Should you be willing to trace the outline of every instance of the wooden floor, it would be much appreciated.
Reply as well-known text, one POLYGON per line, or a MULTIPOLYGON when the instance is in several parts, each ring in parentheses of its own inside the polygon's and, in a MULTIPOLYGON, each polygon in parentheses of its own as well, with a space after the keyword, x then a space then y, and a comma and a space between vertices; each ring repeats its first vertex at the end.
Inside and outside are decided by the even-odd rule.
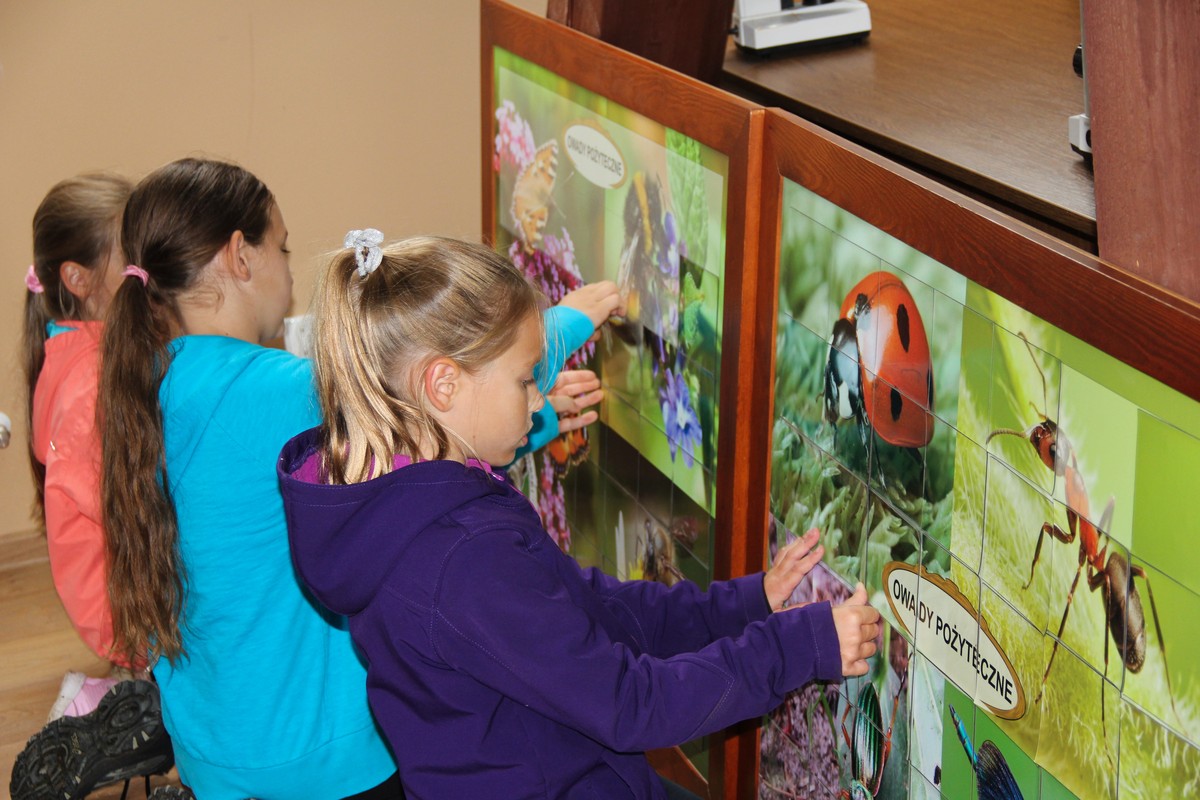
MULTIPOLYGON (((107 664, 84 646, 72 628, 54 591, 51 580, 44 537, 37 533, 0 536, 0 666, 0 762, 0 799, 10 800, 9 784, 13 762, 28 738, 43 725, 64 673, 72 669, 97 677, 107 674, 107 664)), ((120 784, 98 790, 88 797, 98 800, 115 800, 121 796, 120 784)), ((128 800, 144 800, 144 785, 139 781, 130 787, 128 800)), ((157 777, 153 785, 169 782, 179 784, 173 770, 168 781, 157 777)))

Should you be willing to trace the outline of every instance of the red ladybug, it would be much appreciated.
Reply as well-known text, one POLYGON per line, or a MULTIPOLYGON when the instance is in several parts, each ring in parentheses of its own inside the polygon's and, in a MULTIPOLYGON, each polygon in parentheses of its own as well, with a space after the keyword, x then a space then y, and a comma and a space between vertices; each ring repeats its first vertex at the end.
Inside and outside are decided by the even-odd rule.
POLYGON ((912 295, 897 276, 880 270, 865 277, 847 294, 834 327, 825 374, 825 420, 832 423, 851 418, 857 421, 865 446, 872 428, 885 442, 902 447, 922 447, 930 442, 933 432, 932 410, 934 394, 930 349, 924 325, 912 295))

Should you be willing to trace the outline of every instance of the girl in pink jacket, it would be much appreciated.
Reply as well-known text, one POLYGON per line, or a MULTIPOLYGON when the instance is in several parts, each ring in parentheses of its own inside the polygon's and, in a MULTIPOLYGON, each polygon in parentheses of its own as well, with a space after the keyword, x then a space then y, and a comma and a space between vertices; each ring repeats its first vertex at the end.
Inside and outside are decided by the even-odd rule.
MULTIPOLYGON (((40 203, 33 220, 34 262, 25 273, 24 367, 29 391, 29 455, 36 488, 36 512, 45 526, 52 580, 70 620, 87 647, 111 664, 113 675, 127 677, 146 668, 125 660, 114 637, 108 590, 108 562, 100 508, 100 446, 96 414, 102 317, 126 267, 119 239, 122 215, 133 184, 120 176, 94 172, 65 180, 55 185, 40 203)), ((46 726, 32 737, 15 761, 10 789, 13 800, 54 796, 82 796, 98 785, 168 770, 173 762, 170 741, 162 724, 157 688, 150 681, 87 676, 80 672, 68 672, 46 726)))
POLYGON ((99 505, 99 445, 96 426, 96 400, 101 319, 124 265, 119 239, 121 216, 132 186, 125 178, 97 172, 64 180, 53 187, 40 204, 33 219, 34 261, 26 273, 24 364, 29 388, 30 458, 37 494, 37 512, 45 522, 51 570, 57 592, 72 623, 87 646, 103 659, 112 660, 114 648, 107 590, 107 571, 99 505))

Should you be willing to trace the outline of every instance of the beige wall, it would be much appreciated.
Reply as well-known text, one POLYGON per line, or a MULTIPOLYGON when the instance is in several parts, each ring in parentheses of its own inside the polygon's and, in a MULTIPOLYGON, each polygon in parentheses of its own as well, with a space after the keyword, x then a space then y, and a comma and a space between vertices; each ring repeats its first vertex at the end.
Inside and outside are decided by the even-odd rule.
MULTIPOLYGON (((32 492, 25 454, 24 394, 17 349, 24 292, 22 276, 30 260, 30 223, 35 206, 53 182, 82 170, 106 168, 136 177, 176 157, 198 154, 234 159, 262 177, 276 194, 291 233, 292 267, 296 277, 295 309, 302 310, 309 301, 317 254, 337 245, 347 228, 377 226, 390 237, 426 232, 479 236, 479 17, 477 0, 208 0, 202 3, 164 3, 157 0, 61 0, 54 2, 7 0, 0 4, 0 339, 0 409, 15 419, 13 443, 0 453, 0 535, 30 529, 32 492)), ((546 0, 517 0, 518 6, 544 14, 546 0)))

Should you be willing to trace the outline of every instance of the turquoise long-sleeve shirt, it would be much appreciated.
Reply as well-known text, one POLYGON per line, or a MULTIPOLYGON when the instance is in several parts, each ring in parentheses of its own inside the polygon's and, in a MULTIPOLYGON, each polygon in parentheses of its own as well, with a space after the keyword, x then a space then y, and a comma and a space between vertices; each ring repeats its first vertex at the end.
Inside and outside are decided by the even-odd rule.
MULTIPOLYGON (((553 385, 567 358, 586 343, 595 330, 590 319, 580 311, 569 307, 553 306, 545 312, 546 353, 538 369, 538 380, 541 391, 546 394, 553 385)), ((551 404, 547 402, 534 414, 527 444, 516 452, 516 459, 543 446, 558 435, 558 417, 551 404)))
POLYGON ((310 361, 228 337, 188 336, 173 341, 174 356, 160 391, 165 431, 167 481, 177 511, 180 555, 188 579, 183 611, 185 656, 173 666, 163 658, 154 668, 181 778, 200 798, 239 800, 248 797, 336 800, 379 785, 395 771, 395 763, 376 727, 366 699, 366 670, 355 652, 343 620, 318 609, 295 580, 275 466, 280 448, 293 434, 320 422, 310 361))

